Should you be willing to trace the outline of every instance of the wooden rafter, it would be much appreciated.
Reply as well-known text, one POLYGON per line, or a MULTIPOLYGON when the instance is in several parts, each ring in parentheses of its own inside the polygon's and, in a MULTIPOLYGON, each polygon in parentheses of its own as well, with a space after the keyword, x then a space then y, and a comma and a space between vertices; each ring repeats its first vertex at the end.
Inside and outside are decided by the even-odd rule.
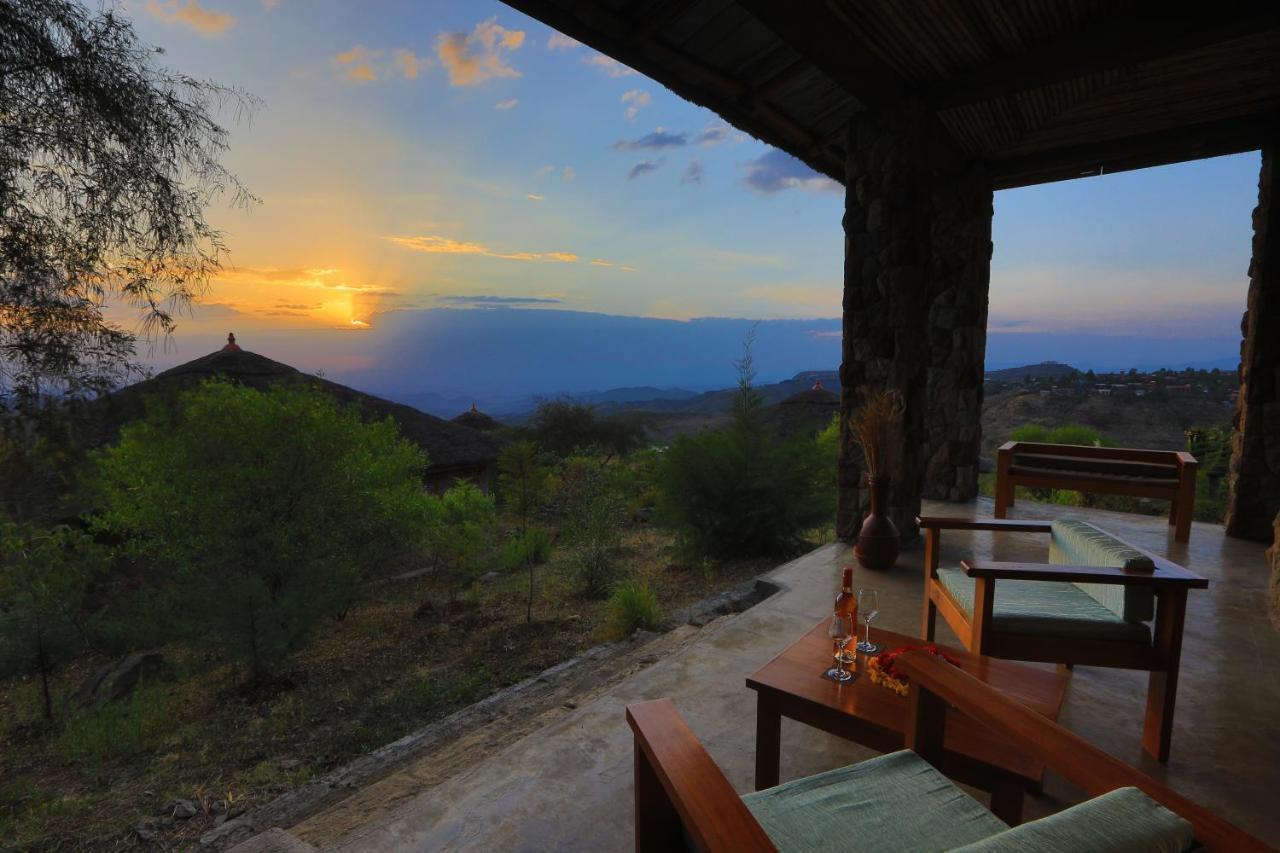
POLYGON ((806 58, 824 74, 839 85, 851 96, 869 108, 892 102, 908 94, 904 82, 857 39, 840 18, 822 0, 799 0, 795 2, 779 2, 775 0, 739 0, 739 4, 747 10, 780 39, 806 58))
POLYGON ((1213 4, 1212 14, 1207 16, 1205 3, 1198 0, 1175 0, 1156 9, 1146 8, 1107 22, 1105 27, 1063 38, 1020 55, 994 62, 967 74, 950 79, 920 94, 938 110, 1004 97, 1022 91, 1168 57, 1280 27, 1280 4, 1270 0, 1224 0, 1213 4))
POLYGON ((1254 150, 1280 132, 1280 115, 1274 115, 1233 119, 1196 125, 1177 130, 1132 135, 1089 144, 1063 147, 1011 158, 993 158, 987 162, 995 190, 1129 170, 1254 150))

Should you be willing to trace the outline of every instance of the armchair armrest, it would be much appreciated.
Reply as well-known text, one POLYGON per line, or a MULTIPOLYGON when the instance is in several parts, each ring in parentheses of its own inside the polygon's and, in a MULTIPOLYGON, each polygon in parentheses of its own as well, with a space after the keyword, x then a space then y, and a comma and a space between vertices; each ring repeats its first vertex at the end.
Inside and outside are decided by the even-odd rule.
POLYGON ((1176 573, 1165 570, 1158 565, 1154 571, 1137 571, 1114 567, 1078 565, 1061 565, 1044 563, 962 560, 961 567, 969 577, 978 578, 1100 583, 1104 584, 1199 588, 1207 586, 1207 580, 1188 573, 1176 573))
POLYGON ((911 703, 907 736, 909 747, 928 754, 940 745, 947 703, 954 706, 964 715, 1005 737, 1024 753, 1039 760, 1085 790, 1091 798, 1121 787, 1133 786, 1191 823, 1197 840, 1211 850, 1267 850, 1271 848, 1210 811, 1194 803, 1019 702, 1008 697, 963 670, 923 652, 915 651, 902 655, 895 663, 911 680, 911 703))
POLYGON ((953 517, 919 516, 916 520, 919 527, 923 529, 946 530, 965 530, 1015 532, 1038 532, 1047 533, 1051 531, 1051 521, 1020 519, 972 519, 953 517))
POLYGON ((625 715, 635 735, 636 793, 636 851, 677 849, 684 847, 681 826, 700 851, 776 853, 776 847, 669 700, 663 699, 628 704, 625 715))

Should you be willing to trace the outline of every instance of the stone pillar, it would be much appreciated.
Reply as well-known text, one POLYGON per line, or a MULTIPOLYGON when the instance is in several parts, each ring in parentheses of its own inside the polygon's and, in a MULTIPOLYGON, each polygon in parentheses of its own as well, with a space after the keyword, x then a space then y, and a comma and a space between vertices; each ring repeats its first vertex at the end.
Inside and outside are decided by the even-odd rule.
POLYGON ((991 241, 992 187, 982 167, 959 156, 932 114, 916 103, 889 112, 863 113, 852 119, 847 135, 841 422, 837 530, 842 538, 854 539, 867 506, 861 455, 848 428, 848 418, 857 410, 863 387, 898 389, 906 405, 900 470, 895 474, 890 499, 893 518, 906 540, 913 538, 922 495, 963 502, 976 496, 991 241))
POLYGON ((1263 146, 1258 204, 1253 213, 1254 230, 1247 309, 1242 322, 1243 341, 1241 346, 1240 389, 1234 420, 1226 526, 1229 536, 1268 542, 1272 535, 1272 521, 1280 511, 1280 217, 1275 207, 1280 189, 1280 139, 1263 146))

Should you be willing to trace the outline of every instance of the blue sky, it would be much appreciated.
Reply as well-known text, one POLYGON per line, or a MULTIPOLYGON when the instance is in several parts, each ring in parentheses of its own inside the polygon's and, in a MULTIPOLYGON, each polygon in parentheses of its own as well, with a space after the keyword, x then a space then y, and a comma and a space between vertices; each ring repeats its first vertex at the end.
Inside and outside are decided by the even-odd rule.
MULTIPOLYGON (((126 8, 144 39, 167 49, 162 61, 176 70, 242 87, 263 100, 248 122, 223 115, 233 132, 227 161, 263 202, 249 212, 218 207, 210 212, 232 249, 228 269, 154 362, 161 367, 204 354, 232 328, 248 347, 305 369, 378 378, 378 384, 409 387, 422 382, 401 343, 440 327, 441 310, 503 312, 482 324, 499 341, 533 312, 547 309, 683 321, 710 316, 771 320, 839 317, 843 249, 840 188, 658 85, 498 3, 476 0, 359 3, 342 0, 130 0, 126 8)), ((993 357, 1007 337, 1020 357, 1042 339, 1056 357, 1098 358, 1100 337, 1122 363, 1161 347, 1207 360, 1234 352, 1244 300, 1258 157, 1249 155, 997 193, 991 297, 993 357)), ((828 360, 794 369, 834 367, 840 343, 823 325, 778 325, 823 347, 792 346, 797 358, 828 360)), ((528 381, 568 388, 581 380, 552 358, 558 342, 531 343, 521 357, 548 365, 528 381)), ((648 384, 642 361, 615 385, 648 384)), ((616 342, 633 350, 656 344, 642 335, 616 342)), ((444 375, 466 373, 465 353, 460 353, 444 375)), ((770 373, 795 372, 782 356, 770 373)))

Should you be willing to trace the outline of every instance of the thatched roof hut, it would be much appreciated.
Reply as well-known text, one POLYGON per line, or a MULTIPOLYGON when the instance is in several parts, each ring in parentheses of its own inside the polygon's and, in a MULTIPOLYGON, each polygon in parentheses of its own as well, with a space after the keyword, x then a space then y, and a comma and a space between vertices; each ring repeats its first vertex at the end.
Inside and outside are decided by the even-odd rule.
POLYGON ((277 382, 306 383, 323 390, 342 403, 356 405, 367 419, 394 418, 404 436, 419 445, 428 455, 427 478, 434 484, 443 485, 460 478, 472 479, 484 487, 499 450, 498 441, 478 430, 439 418, 402 404, 391 402, 316 376, 305 374, 290 366, 239 348, 232 335, 223 349, 175 367, 91 402, 79 415, 83 438, 91 447, 113 443, 124 424, 143 416, 148 398, 172 399, 181 391, 213 377, 224 377, 248 387, 264 389, 277 382))
POLYGON ((840 396, 823 388, 820 381, 816 381, 813 387, 790 396, 768 410, 767 417, 771 428, 781 436, 812 435, 829 426, 832 419, 839 411, 840 396))
POLYGON ((483 432, 491 432, 501 428, 501 424, 492 417, 483 412, 479 411, 474 402, 470 409, 458 415, 452 419, 453 423, 462 425, 483 432))

